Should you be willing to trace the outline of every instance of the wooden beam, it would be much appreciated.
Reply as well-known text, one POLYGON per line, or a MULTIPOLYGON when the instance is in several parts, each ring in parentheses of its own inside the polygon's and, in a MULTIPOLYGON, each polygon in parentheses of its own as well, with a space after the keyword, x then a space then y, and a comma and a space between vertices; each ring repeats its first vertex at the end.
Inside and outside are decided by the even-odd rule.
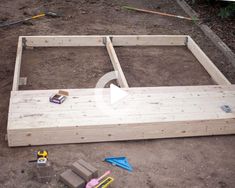
POLYGON ((187 37, 186 35, 113 35, 115 36, 110 36, 112 40, 113 46, 185 46, 187 37))
POLYGON ((120 86, 120 87, 124 88, 128 88, 129 87, 127 81, 123 72, 120 64, 115 51, 113 47, 112 43, 109 37, 104 38, 106 39, 106 47, 111 61, 115 71, 117 72, 117 76, 118 78, 117 80, 120 86))
POLYGON ((215 82, 220 85, 231 85, 231 84, 226 78, 213 63, 199 47, 189 35, 188 37, 187 46, 188 48, 198 60, 215 82))
POLYGON ((13 81, 12 91, 17 91, 19 86, 20 73, 21 63, 22 58, 23 44, 22 37, 20 36, 18 40, 18 44, 16 57, 15 66, 13 81))
POLYGON ((150 123, 118 125, 100 125, 99 127, 91 126, 87 126, 83 127, 75 126, 68 128, 63 128, 59 127, 49 128, 30 129, 8 130, 8 145, 11 147, 21 146, 42 145, 55 144, 78 143, 101 142, 113 141, 134 140, 148 139, 165 138, 188 137, 199 136, 220 135, 235 134, 235 119, 222 119, 220 120, 210 120, 200 121, 184 122, 150 123))
POLYGON ((25 40, 25 45, 29 47, 67 47, 86 46, 105 46, 103 42, 103 40, 104 36, 82 36, 78 36, 74 35, 76 36, 23 36, 23 37, 25 40))
POLYGON ((184 46, 186 42, 186 35, 109 35, 111 36, 105 35, 99 35, 97 36, 93 35, 79 36, 73 35, 75 36, 22 36, 25 40, 25 46, 32 47, 54 47, 77 46, 104 46, 103 40, 107 37, 111 37, 112 39, 113 46, 184 46))
POLYGON ((77 89, 67 90, 70 94, 66 101, 60 105, 56 105, 49 102, 48 98, 52 93, 56 93, 59 90, 45 90, 17 91, 13 91, 11 95, 8 118, 8 126, 7 130, 9 145, 16 146, 68 143, 94 142, 139 139, 165 138, 174 137, 184 137, 227 134, 235 134, 235 114, 233 113, 235 109, 235 85, 225 86, 211 85, 213 86, 187 86, 165 87, 131 88, 123 88, 129 95, 120 101, 118 105, 113 107, 106 105, 99 106, 102 102, 102 98, 107 99, 110 95, 110 89, 93 89, 77 89), (221 109, 222 105, 227 105, 231 108, 232 112, 228 113, 221 109), (96 99, 96 95, 101 95, 102 97, 96 99))

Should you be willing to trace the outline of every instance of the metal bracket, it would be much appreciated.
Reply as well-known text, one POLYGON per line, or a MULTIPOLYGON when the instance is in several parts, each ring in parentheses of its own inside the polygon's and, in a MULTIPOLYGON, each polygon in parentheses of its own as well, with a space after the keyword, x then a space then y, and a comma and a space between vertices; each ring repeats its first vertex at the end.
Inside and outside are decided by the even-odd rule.
POLYGON ((27 77, 20 77, 19 80, 19 85, 27 85, 27 77))
POLYGON ((28 46, 26 44, 27 41, 26 38, 22 38, 22 46, 24 47, 28 46))
POLYGON ((221 108, 224 112, 229 113, 233 112, 232 111, 229 105, 225 105, 221 106, 221 108))
POLYGON ((112 36, 106 36, 104 37, 103 38, 103 44, 106 45, 107 43, 107 37, 109 38, 111 42, 113 41, 113 37, 112 36))
POLYGON ((107 44, 107 40, 106 37, 103 37, 103 44, 106 45, 107 44))
POLYGON ((185 41, 185 46, 189 45, 188 44, 188 36, 186 36, 185 41))

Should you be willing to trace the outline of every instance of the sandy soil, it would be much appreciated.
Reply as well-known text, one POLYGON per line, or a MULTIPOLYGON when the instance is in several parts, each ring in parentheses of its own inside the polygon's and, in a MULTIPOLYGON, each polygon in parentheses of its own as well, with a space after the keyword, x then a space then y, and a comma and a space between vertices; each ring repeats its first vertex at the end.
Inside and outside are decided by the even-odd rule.
POLYGON ((77 48, 35 48, 32 50, 26 50, 23 54, 21 74, 22 77, 27 77, 27 85, 19 88, 22 89, 53 89, 60 88, 64 89, 69 88, 94 88, 100 77, 109 72, 114 70, 110 62, 108 54, 105 47, 87 47, 83 48, 79 47, 77 48))
MULTIPOLYGON (((22 61, 21 77, 27 77, 27 85, 23 86, 20 86, 20 89, 31 89, 82 88, 94 88, 99 79, 106 73, 114 70, 105 47, 74 47, 72 48, 35 48, 32 50, 24 50, 22 61)), ((194 85, 214 84, 210 76, 186 47, 115 47, 117 54, 130 87, 146 87, 163 86, 194 85)))
MULTIPOLYGON (((148 0, 116 1, 92 0, 82 1, 68 0, 64 1, 54 0, 47 1, 11 0, 2 0, 0 6, 0 20, 11 20, 31 15, 41 10, 49 10, 61 13, 62 17, 53 19, 47 18, 31 21, 32 24, 22 25, 0 30, 1 41, 0 56, 0 146, 1 150, 0 155, 0 187, 12 188, 17 187, 46 187, 65 187, 58 180, 58 174, 62 172, 73 162, 81 157, 96 166, 101 173, 110 168, 115 179, 114 188, 133 187, 225 187, 232 187, 235 183, 235 162, 234 158, 235 152, 235 136, 220 136, 195 138, 163 139, 147 141, 62 145, 38 147, 8 148, 5 139, 9 98, 12 82, 17 41, 18 35, 62 35, 67 34, 71 35, 79 34, 190 34, 200 46, 231 82, 235 83, 235 69, 228 63, 224 57, 193 23, 176 19, 127 11, 120 8, 123 4, 139 7, 186 15, 173 0, 162 0, 158 1, 148 0), (49 151, 49 158, 52 163, 55 175, 49 184, 42 184, 37 181, 33 172, 35 167, 27 162, 34 157, 34 152, 43 147, 49 151), (135 171, 130 173, 102 162, 103 158, 110 156, 127 156, 135 171)), ((97 79, 105 73, 113 70, 104 49, 74 49, 42 49, 38 49, 25 51, 21 74, 28 77, 28 85, 20 89, 42 89, 56 87, 94 87, 97 79)), ((123 67, 126 76, 131 86, 183 85, 213 84, 211 79, 190 53, 183 48, 172 48, 169 53, 169 48, 117 48, 117 53, 123 67)))
POLYGON ((196 85, 214 84, 214 82, 202 66, 196 59, 189 50, 185 47, 120 47, 115 49, 118 56, 125 75, 126 75, 127 80, 131 87, 145 87, 168 86, 196 85))

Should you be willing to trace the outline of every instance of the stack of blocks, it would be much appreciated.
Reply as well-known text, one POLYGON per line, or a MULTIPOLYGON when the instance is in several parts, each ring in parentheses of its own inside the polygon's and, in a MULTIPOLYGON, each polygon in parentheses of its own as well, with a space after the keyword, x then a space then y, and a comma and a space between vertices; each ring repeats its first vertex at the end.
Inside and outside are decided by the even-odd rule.
POLYGON ((94 167, 88 163, 83 160, 77 160, 79 161, 75 162, 71 165, 71 169, 69 169, 62 173, 60 176, 61 181, 71 188, 84 188, 87 182, 89 182, 91 179, 99 177, 98 176, 98 170, 94 167))

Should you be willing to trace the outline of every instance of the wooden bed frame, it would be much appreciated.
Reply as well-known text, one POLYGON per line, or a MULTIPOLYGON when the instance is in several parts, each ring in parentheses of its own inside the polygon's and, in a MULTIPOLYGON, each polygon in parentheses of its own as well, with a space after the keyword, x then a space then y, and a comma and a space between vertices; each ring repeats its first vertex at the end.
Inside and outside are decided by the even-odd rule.
POLYGON ((19 36, 14 76, 9 108, 7 133, 9 146, 20 146, 52 144, 73 143, 147 139, 178 137, 184 137, 214 135, 231 134, 235 134, 235 85, 231 84, 193 40, 190 36, 184 35, 101 35, 97 36, 19 36), (20 80, 20 71, 23 48, 27 47, 31 48, 36 47, 75 47, 78 46, 104 46, 107 50, 114 69, 118 74, 118 85, 130 94, 121 102, 128 110, 118 110, 107 115, 102 113, 95 104, 95 100, 94 93, 108 98, 110 88, 100 89, 66 89, 70 94, 67 100, 61 105, 56 105, 49 103, 48 99, 51 94, 55 93, 59 90, 19 90, 20 80), (134 88, 130 88, 123 72, 114 48, 117 46, 186 46, 202 65, 217 85, 199 86, 144 87, 134 88), (231 112, 226 112, 221 109, 222 105, 227 105, 231 108, 231 112))

